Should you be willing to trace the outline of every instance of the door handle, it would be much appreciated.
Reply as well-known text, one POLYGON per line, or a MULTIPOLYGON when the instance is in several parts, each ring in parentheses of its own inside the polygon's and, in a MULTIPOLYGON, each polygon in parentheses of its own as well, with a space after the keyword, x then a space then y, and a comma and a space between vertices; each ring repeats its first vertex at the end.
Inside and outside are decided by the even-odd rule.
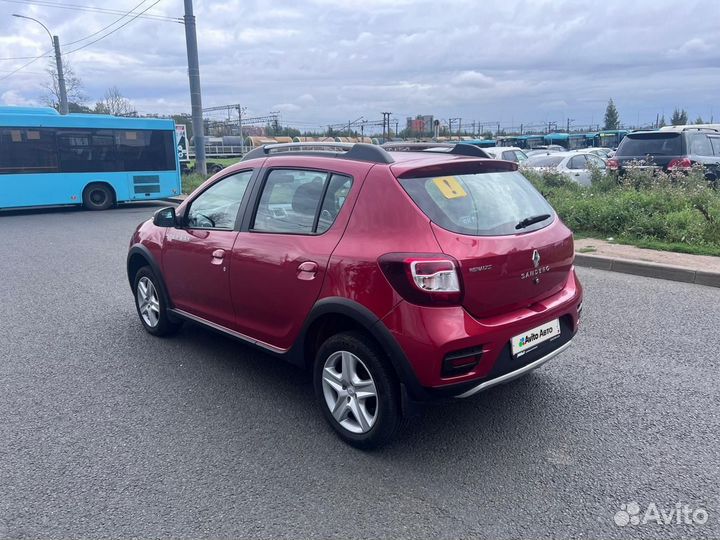
POLYGON ((318 264, 312 261, 307 261, 302 263, 298 266, 297 273, 297 278, 301 280, 310 280, 314 279, 318 270, 318 264))
POLYGON ((217 249, 212 252, 212 255, 211 264, 216 265, 222 265, 225 254, 225 250, 221 249, 217 249))

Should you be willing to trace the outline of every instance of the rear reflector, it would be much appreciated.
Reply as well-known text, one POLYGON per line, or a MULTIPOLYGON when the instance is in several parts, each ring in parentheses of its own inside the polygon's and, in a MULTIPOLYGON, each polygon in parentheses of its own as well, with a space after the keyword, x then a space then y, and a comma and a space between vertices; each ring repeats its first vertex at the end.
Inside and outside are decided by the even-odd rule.
POLYGON ((468 373, 478 365, 482 356, 483 351, 482 347, 475 347, 458 351, 448 354, 443 360, 441 374, 442 377, 450 377, 462 375, 468 373))

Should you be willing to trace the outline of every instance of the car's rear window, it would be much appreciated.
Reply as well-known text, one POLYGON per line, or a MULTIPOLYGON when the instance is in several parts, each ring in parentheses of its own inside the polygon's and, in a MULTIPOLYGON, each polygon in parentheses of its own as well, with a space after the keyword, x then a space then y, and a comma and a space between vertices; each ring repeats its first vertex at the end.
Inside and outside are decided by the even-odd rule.
POLYGON ((552 156, 543 155, 539 156, 532 156, 528 158, 524 165, 530 167, 556 167, 563 161, 564 157, 562 156, 552 156))
POLYGON ((682 155, 681 137, 680 133, 645 133, 643 134, 631 134, 626 136, 622 141, 616 153, 618 157, 628 156, 665 155, 671 156, 682 155))
POLYGON ((401 178, 400 183, 420 209, 435 223, 445 229, 462 234, 478 236, 509 235, 540 229, 551 223, 554 215, 552 207, 520 172, 510 171, 421 178, 401 178), (549 217, 522 229, 515 228, 523 219, 549 214, 549 217))

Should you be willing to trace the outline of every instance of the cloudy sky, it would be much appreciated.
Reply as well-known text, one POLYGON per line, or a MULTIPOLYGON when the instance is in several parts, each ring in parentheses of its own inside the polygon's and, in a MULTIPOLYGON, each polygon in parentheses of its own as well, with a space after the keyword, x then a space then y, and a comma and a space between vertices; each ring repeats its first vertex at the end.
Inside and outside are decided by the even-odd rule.
MULTIPOLYGON (((284 123, 307 129, 359 118, 381 119, 381 111, 390 111, 403 122, 406 116, 429 113, 443 119, 462 117, 464 122, 500 123, 504 126, 573 120, 574 126, 601 122, 607 99, 613 96, 625 124, 654 122, 657 112, 669 118, 675 106, 686 107, 691 117, 720 118, 720 0, 532 0, 195 0, 204 107, 241 102, 252 116, 279 110, 284 123)), ((11 72, 49 49, 49 37, 38 24, 10 16, 16 12, 40 19, 60 37, 67 60, 83 82, 91 104, 114 84, 144 113, 190 112, 183 25, 173 21, 138 19, 104 39, 76 51, 129 19, 83 40, 112 23, 119 16, 58 8, 51 4, 131 10, 140 0, 0 0, 0 104, 40 104, 49 59, 43 58, 16 73, 11 72)), ((182 17, 183 0, 161 0, 146 13, 182 17)), ((151 6, 157 0, 145 0, 136 12, 151 6)))

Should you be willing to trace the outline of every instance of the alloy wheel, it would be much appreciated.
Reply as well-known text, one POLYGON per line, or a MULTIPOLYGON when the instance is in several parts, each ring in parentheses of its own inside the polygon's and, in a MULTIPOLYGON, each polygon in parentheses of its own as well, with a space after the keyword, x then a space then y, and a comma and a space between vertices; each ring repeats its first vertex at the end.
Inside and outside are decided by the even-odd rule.
POLYGON ((160 307, 158 295, 155 287, 151 280, 147 277, 142 277, 138 282, 136 294, 137 298, 139 312, 143 320, 149 327, 153 328, 158 325, 160 314, 160 307))
POLYGON ((359 357, 347 351, 336 351, 328 357, 324 365, 322 375, 322 388, 326 404, 335 420, 348 431, 359 434, 368 432, 376 422, 378 413, 378 402, 377 389, 372 376, 366 366, 359 357))

